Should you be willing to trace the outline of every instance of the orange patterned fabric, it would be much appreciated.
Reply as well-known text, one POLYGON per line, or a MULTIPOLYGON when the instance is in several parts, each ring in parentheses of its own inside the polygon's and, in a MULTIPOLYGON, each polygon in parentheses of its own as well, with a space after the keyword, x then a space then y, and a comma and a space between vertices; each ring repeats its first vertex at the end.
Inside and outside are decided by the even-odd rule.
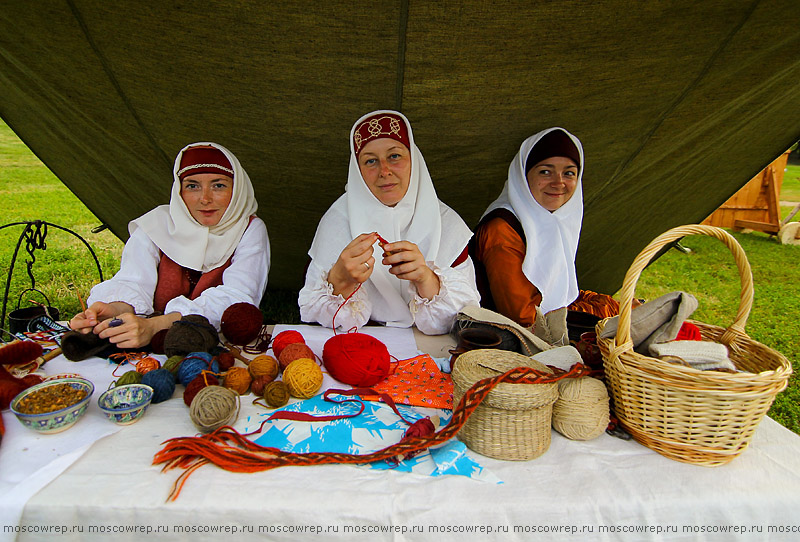
MULTIPOLYGON (((372 387, 376 392, 388 394, 397 403, 408 405, 444 409, 453 409, 453 384, 449 375, 441 372, 432 358, 427 353, 408 359, 399 361, 393 374, 380 383, 372 387)), ((378 396, 364 396, 364 400, 378 400, 378 396)))

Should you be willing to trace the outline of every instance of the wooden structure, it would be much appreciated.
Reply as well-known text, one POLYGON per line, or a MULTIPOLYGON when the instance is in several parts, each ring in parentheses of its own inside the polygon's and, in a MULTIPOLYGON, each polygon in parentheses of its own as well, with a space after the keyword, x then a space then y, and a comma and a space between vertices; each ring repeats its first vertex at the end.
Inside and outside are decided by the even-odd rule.
POLYGON ((781 243, 800 244, 800 222, 788 222, 800 209, 799 203, 783 221, 780 217, 780 193, 789 152, 788 150, 761 171, 705 220, 701 224, 729 228, 738 231, 746 229, 756 230, 772 235, 777 235, 781 243))

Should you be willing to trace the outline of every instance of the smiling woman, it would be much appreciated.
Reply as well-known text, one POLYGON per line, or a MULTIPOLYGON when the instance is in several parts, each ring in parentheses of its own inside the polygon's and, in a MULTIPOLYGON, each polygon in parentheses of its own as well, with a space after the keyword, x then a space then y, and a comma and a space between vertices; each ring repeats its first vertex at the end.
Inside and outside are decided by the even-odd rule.
POLYGON ((129 223, 130 237, 123 251, 120 270, 113 278, 94 287, 89 298, 89 308, 70 319, 70 328, 85 333, 94 333, 122 348, 134 348, 149 344, 153 336, 187 314, 202 314, 218 329, 223 311, 234 303, 245 302, 258 306, 266 286, 269 263, 269 242, 265 224, 255 216, 257 205, 249 177, 234 155, 220 144, 196 143, 186 147, 176 156, 170 203, 158 207, 129 223))

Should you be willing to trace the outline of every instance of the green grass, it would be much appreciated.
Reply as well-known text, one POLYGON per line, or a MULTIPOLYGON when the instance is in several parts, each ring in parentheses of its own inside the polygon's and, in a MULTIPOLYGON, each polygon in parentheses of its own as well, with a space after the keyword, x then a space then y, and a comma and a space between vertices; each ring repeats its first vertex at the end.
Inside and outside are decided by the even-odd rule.
MULTIPOLYGON (((5 209, 4 223, 41 219, 75 230, 90 243, 100 259, 104 275, 109 278, 118 268, 123 243, 107 231, 94 235, 90 230, 100 223, 68 189, 61 184, 19 140, 7 126, 0 121, 0 192, 10 203, 5 209)), ((800 256, 800 246, 782 246, 774 239, 760 233, 742 234, 736 236, 746 251, 753 269, 756 288, 755 303, 746 328, 751 337, 788 356, 796 371, 800 368, 800 299, 796 286, 796 264, 800 256)), ((644 271, 637 287, 637 296, 651 299, 667 292, 680 289, 694 294, 700 300, 700 307, 693 317, 707 323, 725 326, 731 323, 738 306, 739 278, 731 255, 721 243, 711 238, 698 236, 685 239, 684 244, 693 250, 689 256, 672 250, 644 271)), ((67 234, 52 230, 48 233, 46 250, 36 252, 37 261, 32 268, 38 285, 66 318, 80 310, 77 292, 85 298, 97 278, 97 272, 89 253, 78 240, 67 234)), ((296 291, 268 290, 261 305, 268 322, 299 323, 296 291)), ((788 389, 780 394, 769 413, 772 417, 800 435, 800 381, 793 375, 788 389)), ((22 227, 0 229, 0 269, 7 270, 22 227)), ((15 308, 19 293, 30 285, 25 269, 25 255, 22 251, 16 264, 9 299, 9 310, 15 308)), ((800 166, 790 166, 785 175, 781 200, 800 201, 800 166)), ((21 304, 28 306, 27 300, 38 296, 24 294, 21 304)), ((792 208, 783 207, 782 217, 792 208)))

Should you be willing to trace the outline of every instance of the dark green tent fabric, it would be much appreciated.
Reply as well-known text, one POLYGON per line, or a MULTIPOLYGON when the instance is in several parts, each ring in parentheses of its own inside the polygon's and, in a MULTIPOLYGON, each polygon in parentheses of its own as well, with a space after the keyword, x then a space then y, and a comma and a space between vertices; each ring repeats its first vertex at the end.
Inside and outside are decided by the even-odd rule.
POLYGON ((441 199, 456 209, 471 226, 500 191, 510 162, 524 137, 552 125, 564 126, 582 139, 587 155, 584 192, 586 212, 578 259, 580 286, 613 293, 636 253, 656 235, 673 226, 701 220, 800 136, 800 15, 796 1, 679 0, 670 2, 585 1, 581 0, 484 2, 473 1, 355 3, 351 1, 305 2, 221 1, 201 4, 176 0, 128 3, 87 0, 39 2, 0 0, 0 115, 49 168, 120 237, 127 238, 127 221, 168 200, 173 156, 185 143, 214 140, 233 150, 252 178, 274 248, 270 286, 298 288, 318 219, 343 190, 347 174, 349 126, 361 115, 375 108, 400 108, 410 119, 441 199))

